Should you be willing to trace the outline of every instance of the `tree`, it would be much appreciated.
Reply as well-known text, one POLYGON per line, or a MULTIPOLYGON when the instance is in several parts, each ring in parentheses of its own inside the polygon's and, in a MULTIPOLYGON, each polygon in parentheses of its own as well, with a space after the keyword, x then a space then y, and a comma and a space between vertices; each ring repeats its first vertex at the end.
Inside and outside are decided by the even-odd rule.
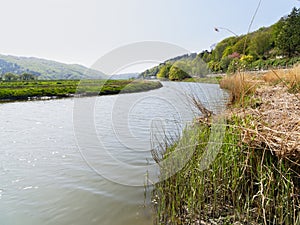
POLYGON ((157 78, 160 79, 168 79, 169 77, 169 73, 171 66, 170 64, 166 64, 162 66, 157 74, 157 78))
POLYGON ((229 46, 224 50, 223 54, 222 59, 227 57, 233 53, 233 51, 232 46, 229 46))
MULTIPOLYGON (((209 74, 208 66, 206 62, 204 62, 202 58, 199 55, 190 63, 191 67, 191 72, 190 74, 196 75, 200 77, 205 77, 203 76, 209 74)), ((189 71, 184 71, 187 72, 189 71)))
POLYGON ((25 81, 31 80, 35 80, 36 78, 37 77, 33 75, 28 73, 24 73, 20 76, 20 80, 27 80, 25 81))
POLYGON ((3 75, 3 79, 6 81, 14 81, 19 79, 19 76, 15 74, 11 73, 7 73, 3 75))
POLYGON ((248 52, 243 52, 247 49, 248 45, 248 40, 246 39, 248 39, 247 35, 243 35, 245 36, 241 36, 239 40, 236 42, 232 48, 232 52, 238 52, 240 54, 245 54, 248 52))
POLYGON ((179 80, 179 81, 184 79, 190 77, 188 73, 187 73, 181 69, 177 67, 174 65, 173 65, 170 70, 169 75, 169 79, 173 81, 175 80, 179 80))
POLYGON ((227 44, 225 43, 221 43, 223 42, 219 43, 213 51, 213 53, 212 53, 214 61, 218 61, 222 58, 223 52, 227 47, 227 44))
POLYGON ((220 65, 222 72, 226 72, 228 68, 228 67, 230 64, 232 60, 232 58, 231 58, 227 56, 225 58, 224 56, 220 62, 220 65))
POLYGON ((272 48, 273 41, 272 40, 272 36, 271 32, 267 31, 260 31, 256 33, 252 38, 249 45, 249 52, 253 55, 255 55, 261 58, 266 55, 268 54, 268 53, 272 48))
POLYGON ((292 11, 285 20, 283 24, 282 28, 276 40, 276 45, 282 53, 283 54, 289 57, 296 56, 294 55, 299 55, 300 51, 300 9, 295 8, 294 7, 292 11))
POLYGON ((211 59, 211 52, 210 52, 206 50, 204 51, 199 54, 198 53, 198 57, 199 57, 206 63, 208 63, 211 59))

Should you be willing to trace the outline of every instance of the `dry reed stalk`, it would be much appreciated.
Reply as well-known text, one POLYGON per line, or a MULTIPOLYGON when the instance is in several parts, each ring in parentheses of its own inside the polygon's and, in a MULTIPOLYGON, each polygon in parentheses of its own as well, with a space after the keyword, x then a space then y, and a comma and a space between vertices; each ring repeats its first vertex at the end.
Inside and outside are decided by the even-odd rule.
POLYGON ((255 91, 257 87, 261 82, 254 76, 250 74, 244 73, 239 73, 223 78, 220 82, 220 86, 221 88, 229 90, 231 95, 231 100, 230 98, 231 103, 238 103, 243 106, 246 97, 255 93, 255 91))

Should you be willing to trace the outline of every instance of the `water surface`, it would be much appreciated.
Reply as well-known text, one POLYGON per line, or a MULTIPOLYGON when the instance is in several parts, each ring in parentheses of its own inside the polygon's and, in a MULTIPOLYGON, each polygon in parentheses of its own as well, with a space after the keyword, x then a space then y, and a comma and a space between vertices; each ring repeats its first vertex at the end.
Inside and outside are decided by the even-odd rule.
MULTIPOLYGON (((127 174, 123 171, 118 169, 120 165, 115 163, 117 161, 143 168, 153 162, 150 151, 151 147, 165 135, 175 138, 184 126, 194 117, 196 112, 191 106, 188 100, 187 93, 196 93, 207 107, 216 111, 222 110, 227 96, 217 85, 207 84, 181 83, 163 82, 164 87, 160 89, 142 93, 95 97, 95 109, 94 118, 97 137, 103 149, 95 148, 93 155, 78 146, 75 134, 83 137, 89 143, 91 133, 84 129, 74 132, 73 119, 74 99, 66 99, 43 101, 19 102, 0 104, 0 224, 9 225, 70 225, 95 224, 108 225, 112 224, 133 225, 151 224, 151 210, 144 206, 144 188, 130 186, 143 181, 147 171, 138 170, 132 174, 127 174), (104 161, 100 154, 104 151, 109 152, 116 161, 104 161), (115 182, 120 177, 129 185, 121 185, 115 182), (103 171, 103 177, 99 171, 103 171)), ((92 98, 83 98, 79 101, 88 101, 92 98)))

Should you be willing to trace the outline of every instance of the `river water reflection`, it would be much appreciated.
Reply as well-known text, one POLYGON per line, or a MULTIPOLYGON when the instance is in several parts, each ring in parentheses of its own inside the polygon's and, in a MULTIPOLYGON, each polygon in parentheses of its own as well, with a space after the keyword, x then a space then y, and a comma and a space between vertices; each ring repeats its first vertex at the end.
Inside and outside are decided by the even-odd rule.
MULTIPOLYGON (((74 99, 62 99, 58 100, 19 102, 0 104, 0 224, 7 225, 80 225, 84 224, 91 225, 95 224, 108 225, 134 225, 151 224, 151 211, 144 207, 144 187, 134 187, 129 185, 143 181, 146 171, 137 171, 133 174, 126 174, 112 161, 105 162, 96 156, 90 157, 78 147, 74 131, 73 120, 74 99), (128 185, 122 185, 115 182, 119 177, 128 181, 128 185), (104 174, 98 174, 103 170, 104 174)), ((188 100, 187 93, 196 93, 206 106, 215 111, 223 110, 227 95, 215 84, 178 83, 163 82, 164 87, 160 89, 142 93, 95 97, 95 130, 102 147, 117 161, 143 168, 143 166, 153 163, 150 151, 151 147, 158 141, 163 139, 163 134, 175 138, 184 126, 194 117, 195 113, 188 100)), ((80 130, 79 134, 89 143, 89 131, 80 130)), ((91 98, 82 98, 81 101, 87 101, 91 98)))

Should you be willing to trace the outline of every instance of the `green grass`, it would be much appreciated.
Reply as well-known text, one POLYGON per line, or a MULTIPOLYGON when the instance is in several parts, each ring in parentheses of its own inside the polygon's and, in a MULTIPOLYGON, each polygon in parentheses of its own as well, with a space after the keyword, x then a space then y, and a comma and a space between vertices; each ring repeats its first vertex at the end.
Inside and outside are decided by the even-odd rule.
POLYGON ((81 80, 83 81, 75 80, 52 80, 50 81, 43 80, 39 81, 0 81, 0 100, 26 100, 33 97, 42 97, 46 96, 53 97, 53 96, 60 97, 68 97, 72 96, 76 93, 80 94, 84 96, 97 95, 102 95, 124 93, 128 93, 145 91, 154 89, 159 88, 162 86, 160 82, 145 81, 119 80, 81 80))
MULTIPOLYGON (((226 130, 222 146, 219 153, 213 163, 205 171, 200 169, 203 156, 205 154, 210 134, 210 125, 199 124, 199 133, 194 137, 198 139, 198 144, 193 154, 191 159, 183 169, 171 177, 156 184, 154 189, 153 196, 155 215, 155 224, 196 224, 196 221, 201 221, 209 222, 213 221, 217 224, 232 224, 239 221, 243 224, 300 224, 300 194, 299 189, 300 187, 299 166, 294 164, 288 159, 280 159, 269 151, 265 149, 252 149, 242 143, 241 130, 251 126, 251 117, 242 120, 242 118, 231 118, 226 126, 226 130)), ((168 147, 165 151, 164 157, 174 151, 176 143, 168 147)), ((168 173, 170 168, 165 167, 161 169, 161 177, 168 173)))

